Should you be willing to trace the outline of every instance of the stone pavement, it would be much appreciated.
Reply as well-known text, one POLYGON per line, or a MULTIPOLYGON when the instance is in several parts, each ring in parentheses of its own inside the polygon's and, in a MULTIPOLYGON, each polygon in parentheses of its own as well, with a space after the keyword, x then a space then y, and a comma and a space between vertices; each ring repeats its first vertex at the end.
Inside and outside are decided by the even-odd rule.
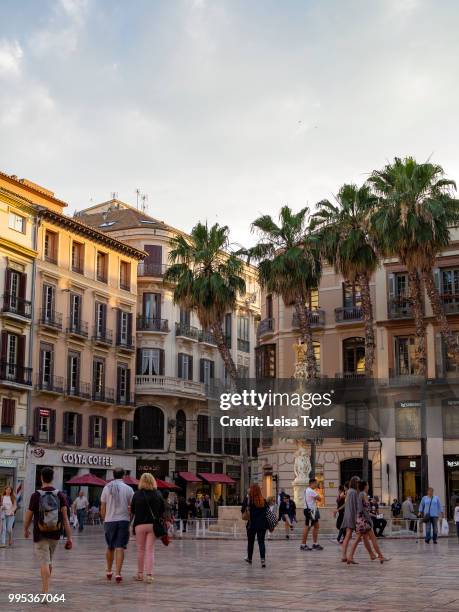
MULTIPOLYGON (((435 546, 412 540, 382 540, 383 551, 393 560, 384 565, 369 561, 366 551, 361 547, 355 556, 360 565, 348 566, 340 562, 340 547, 328 539, 323 538, 324 551, 300 552, 298 540, 267 542, 267 569, 261 569, 257 550, 251 567, 244 562, 245 544, 242 540, 174 540, 167 549, 158 541, 155 548, 156 564, 154 584, 136 583, 132 578, 135 572, 135 544, 131 540, 124 569, 124 582, 120 585, 107 582, 104 575, 104 545, 102 529, 97 526, 86 528, 82 535, 75 535, 73 551, 65 551, 61 542, 57 551, 52 586, 52 593, 65 593, 66 602, 48 604, 47 609, 84 612, 136 612, 154 610, 165 612, 188 611, 245 612, 249 610, 336 611, 419 611, 459 610, 459 544, 456 538, 443 539, 435 546)), ((44 609, 42 604, 8 604, 8 593, 35 593, 41 591, 38 567, 32 553, 32 542, 17 538, 13 549, 0 549, 0 612, 44 609)))

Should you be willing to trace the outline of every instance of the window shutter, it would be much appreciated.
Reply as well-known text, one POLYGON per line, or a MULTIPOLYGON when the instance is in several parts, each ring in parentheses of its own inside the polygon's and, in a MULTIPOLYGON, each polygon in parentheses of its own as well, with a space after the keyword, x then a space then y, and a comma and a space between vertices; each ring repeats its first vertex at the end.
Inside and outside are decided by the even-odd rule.
POLYGON ((215 365, 214 361, 210 361, 210 378, 213 379, 215 378, 214 373, 215 375, 215 365))
POLYGON ((27 279, 27 274, 23 273, 22 272, 20 276, 19 287, 19 297, 23 299, 27 298, 26 297, 27 279))
POLYGON ((395 296, 395 274, 393 273, 389 273, 388 276, 388 291, 389 299, 393 299, 395 296))
POLYGON ((113 419, 112 422, 112 447, 116 449, 117 447, 118 449, 117 442, 117 423, 118 419, 113 419))
MULTIPOLYGON (((102 448, 106 448, 107 446, 107 418, 102 416, 101 440, 101 444, 102 448)), ((93 429, 94 431, 94 426, 93 429)))
POLYGON ((441 286, 441 281, 440 272, 439 268, 433 268, 432 271, 433 276, 436 288, 440 292, 442 291, 441 286))
POLYGON ((137 375, 141 375, 142 373, 142 349, 138 348, 137 347, 136 354, 136 373, 137 375))
POLYGON ((104 304, 102 306, 102 323, 104 332, 106 331, 107 323, 107 306, 108 305, 104 304))
POLYGON ((127 344, 130 345, 132 344, 132 332, 133 314, 131 313, 128 314, 127 327, 127 336, 128 336, 127 340, 127 344))
POLYGON ((92 385, 93 393, 97 392, 96 391, 96 360, 93 360, 93 368, 92 385))
POLYGON ((165 374, 165 353, 164 349, 159 349, 159 372, 161 376, 164 376, 165 374))
POLYGON ((133 422, 131 421, 125 421, 124 436, 125 434, 124 447, 125 449, 130 450, 133 448, 133 422))
POLYGON ((8 336, 8 332, 4 329, 1 333, 1 360, 2 362, 6 362, 7 358, 8 336))
POLYGON ((5 290, 4 292, 9 295, 10 294, 11 280, 11 270, 8 268, 6 268, 5 273, 5 290))
POLYGON ((15 414, 15 400, 13 399, 3 398, 2 405, 1 426, 8 428, 14 428, 15 414))
POLYGON ((91 415, 89 418, 88 442, 88 446, 91 448, 95 447, 94 446, 94 428, 95 416, 91 415))
POLYGON ((27 382, 24 369, 25 363, 25 347, 26 337, 27 336, 23 335, 18 337, 18 341, 17 364, 17 374, 18 378, 27 382))
POLYGON ((441 378, 445 376, 445 365, 444 360, 445 362, 444 356, 446 358, 444 345, 441 334, 435 334, 435 343, 436 365, 436 371, 437 377, 441 378))
POLYGON ((116 381, 117 387, 116 394, 117 392, 117 400, 118 402, 120 398, 121 384, 121 378, 122 368, 121 366, 117 366, 117 377, 116 381))
POLYGON ((183 355, 182 353, 178 353, 178 378, 183 378, 183 355))
POLYGON ((69 413, 70 412, 64 412, 63 417, 63 442, 67 444, 68 443, 69 443, 68 431, 69 413))
POLYGON ((193 380, 193 358, 191 355, 189 358, 188 378, 188 380, 193 380))
POLYGON ((39 431, 40 407, 38 406, 34 408, 33 431, 33 437, 36 443, 37 441, 38 443, 39 435, 39 431))
POLYGON ((127 369, 126 372, 126 390, 127 402, 130 402, 131 384, 131 369, 127 369))
POLYGON ((76 421, 76 444, 77 446, 81 446, 82 442, 82 436, 83 418, 81 414, 77 414, 76 421))
POLYGON ((120 309, 116 309, 116 341, 118 345, 120 343, 121 333, 121 311, 120 309))
POLYGON ((50 410, 50 418, 49 439, 49 443, 54 445, 55 441, 56 418, 56 411, 54 410, 50 410))
POLYGON ((205 360, 201 358, 200 361, 200 382, 203 383, 204 383, 204 369, 205 365, 204 364, 205 360))

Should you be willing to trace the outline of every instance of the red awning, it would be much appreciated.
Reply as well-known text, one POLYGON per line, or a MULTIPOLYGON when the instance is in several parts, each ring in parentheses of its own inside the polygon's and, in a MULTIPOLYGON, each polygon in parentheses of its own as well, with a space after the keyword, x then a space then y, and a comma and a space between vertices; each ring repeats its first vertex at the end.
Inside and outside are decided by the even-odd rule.
POLYGON ((96 486, 103 487, 107 484, 106 481, 100 478, 93 474, 90 473, 76 476, 67 481, 67 484, 71 485, 90 486, 96 486))
POLYGON ((197 475, 190 472, 180 472, 179 471, 178 476, 184 480, 191 483, 196 482, 201 482, 201 479, 197 477, 197 475))
POLYGON ((180 487, 178 487, 173 483, 162 480, 158 478, 155 478, 157 484, 157 488, 160 489, 177 489, 180 487))
POLYGON ((138 480, 130 475, 127 475, 123 477, 123 479, 124 483, 131 486, 136 486, 139 484, 139 480, 138 480))
POLYGON ((225 474, 203 473, 198 473, 198 477, 199 476, 207 482, 213 484, 213 483, 228 484, 234 484, 237 482, 225 474))

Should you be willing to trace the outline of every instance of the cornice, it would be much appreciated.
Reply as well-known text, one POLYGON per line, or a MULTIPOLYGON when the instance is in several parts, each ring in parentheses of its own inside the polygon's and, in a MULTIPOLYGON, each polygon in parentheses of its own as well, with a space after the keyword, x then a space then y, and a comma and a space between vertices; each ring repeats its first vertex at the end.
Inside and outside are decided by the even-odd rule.
POLYGON ((19 255, 25 256, 27 258, 33 260, 38 256, 38 252, 23 245, 18 244, 5 238, 0 237, 0 245, 9 250, 19 255))

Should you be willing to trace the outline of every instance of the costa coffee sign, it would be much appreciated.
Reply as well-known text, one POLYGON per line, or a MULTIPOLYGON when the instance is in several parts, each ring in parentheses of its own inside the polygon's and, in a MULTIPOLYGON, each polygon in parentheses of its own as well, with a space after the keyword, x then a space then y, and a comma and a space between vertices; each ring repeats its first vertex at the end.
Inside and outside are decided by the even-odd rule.
POLYGON ((103 455, 91 455, 76 453, 62 453, 62 461, 64 464, 79 465, 88 465, 109 467, 113 465, 112 457, 103 455))

